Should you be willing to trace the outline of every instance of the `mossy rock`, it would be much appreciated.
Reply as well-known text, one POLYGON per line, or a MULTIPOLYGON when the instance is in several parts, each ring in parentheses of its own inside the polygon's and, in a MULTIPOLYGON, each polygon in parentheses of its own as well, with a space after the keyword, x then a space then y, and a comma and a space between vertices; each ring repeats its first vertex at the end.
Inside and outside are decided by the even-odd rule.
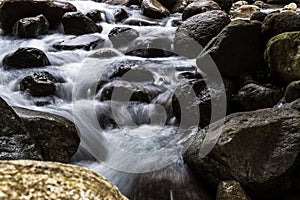
POLYGON ((274 37, 270 39, 267 45, 264 56, 267 63, 270 69, 272 75, 280 81, 287 84, 293 81, 300 80, 300 55, 299 51, 300 45, 300 32, 298 31, 296 32, 289 32, 283 33, 274 37))
POLYGON ((123 196, 113 184, 109 182, 102 176, 84 168, 72 165, 51 162, 47 162, 24 160, 20 160, 16 161, 0 161, 0 191, 1 199, 69 199, 112 200, 126 200, 127 198, 123 196))

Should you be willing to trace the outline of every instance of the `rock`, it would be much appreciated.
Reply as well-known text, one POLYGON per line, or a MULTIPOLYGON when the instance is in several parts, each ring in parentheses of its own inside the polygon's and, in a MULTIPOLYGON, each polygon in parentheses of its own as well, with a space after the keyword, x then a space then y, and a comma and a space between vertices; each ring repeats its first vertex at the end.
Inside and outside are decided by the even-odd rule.
POLYGON ((287 87, 285 92, 284 97, 286 101, 287 102, 289 103, 296 100, 296 99, 300 99, 300 81, 293 81, 295 82, 291 82, 287 87))
POLYGON ((25 130, 24 125, 20 118, 8 104, 0 97, 0 156, 0 160, 10 160, 23 159, 38 160, 42 160, 43 156, 41 150, 36 145, 35 141, 30 137, 29 133, 25 130))
POLYGON ((280 100, 283 96, 283 92, 280 89, 270 86, 259 85, 254 83, 249 83, 240 89, 238 93, 234 96, 233 100, 233 104, 237 107, 238 111, 251 111, 264 108, 270 108, 276 105, 280 100))
POLYGON ((124 9, 120 8, 122 9, 115 10, 117 11, 114 13, 115 22, 119 22, 123 21, 123 20, 128 18, 129 17, 127 13, 124 9))
POLYGON ((53 47, 59 50, 68 50, 83 49, 88 51, 89 50, 97 48, 102 48, 104 45, 105 40, 103 38, 98 35, 94 34, 85 34, 87 35, 83 35, 68 39, 64 41, 53 45, 53 47))
POLYGON ((70 161, 72 156, 76 153, 79 146, 80 140, 77 130, 74 123, 62 117, 53 114, 30 110, 24 108, 14 107, 14 109, 24 123, 26 129, 30 134, 42 151, 44 160, 50 161, 61 162, 66 163, 70 161))
POLYGON ((0 161, 0 174, 1 182, 0 191, 3 199, 79 199, 96 199, 119 200, 127 200, 127 198, 122 195, 114 185, 107 181, 104 177, 89 170, 88 169, 76 166, 51 162, 47 162, 23 160, 17 161, 0 161))
POLYGON ((230 18, 225 12, 221 11, 207 11, 209 12, 202 13, 191 17, 184 21, 177 29, 175 35, 174 43, 174 47, 175 51, 185 56, 189 57, 195 57, 199 54, 202 49, 213 37, 217 36, 226 25, 230 23, 230 18))
POLYGON ((62 23, 64 28, 64 31, 66 34, 79 35, 87 34, 92 33, 99 33, 102 31, 102 27, 98 26, 94 21, 83 14, 78 12, 73 12, 64 14, 62 19, 62 23))
POLYGON ((176 90, 173 95, 172 100, 172 105, 174 114, 177 120, 180 124, 180 126, 190 127, 191 126, 199 126, 203 128, 208 125, 211 121, 218 120, 225 116, 217 116, 221 118, 217 119, 215 115, 213 120, 211 119, 212 115, 212 106, 218 106, 214 109, 218 110, 223 111, 228 104, 228 109, 230 109, 229 106, 230 98, 234 92, 234 85, 231 81, 224 79, 224 87, 223 89, 221 83, 211 83, 209 87, 208 87, 204 79, 194 81, 186 82, 180 85, 176 90), (196 124, 195 120, 199 121, 196 124), (226 95, 227 99, 224 99, 226 95), (213 101, 214 104, 212 104, 212 99, 213 101))
POLYGON ((143 0, 141 6, 142 11, 145 16, 156 19, 160 19, 169 16, 170 14, 169 10, 162 5, 156 0, 143 0))
POLYGON ((142 2, 142 0, 127 0, 126 6, 128 7, 134 5, 140 6, 142 2))
POLYGON ((250 200, 242 187, 239 182, 232 180, 228 181, 221 181, 218 187, 216 200, 250 200))
POLYGON ((12 32, 13 36, 24 38, 34 38, 40 35, 46 34, 48 32, 49 28, 49 23, 47 19, 42 15, 38 15, 40 16, 34 17, 24 18, 17 21, 13 27, 13 31, 12 32))
POLYGON ((280 5, 285 4, 293 2, 296 3, 300 3, 300 1, 298 0, 267 0, 267 3, 272 4, 282 4, 280 5))
POLYGON ((185 20, 190 17, 201 13, 213 10, 221 10, 220 6, 215 2, 211 0, 200 1, 198 0, 188 5, 184 10, 182 16, 182 20, 185 20))
POLYGON ((300 111, 300 98, 296 99, 296 100, 289 103, 286 103, 282 105, 282 108, 294 109, 300 111))
POLYGON ((149 71, 140 67, 129 65, 120 65, 117 69, 117 70, 112 73, 109 77, 111 80, 116 78, 120 79, 124 81, 133 82, 149 82, 154 83, 155 79, 154 80, 154 75, 149 71))
POLYGON ((57 27, 61 22, 62 16, 67 12, 72 12, 76 11, 76 7, 69 3, 65 2, 60 2, 44 0, 40 1, 28 0, 11 0, 9 1, 4 1, 0 6, 0 22, 2 30, 7 33, 11 33, 14 25, 17 21, 23 18, 30 17, 34 17, 38 15, 42 14, 46 17, 49 22, 50 28, 53 29, 57 27))
POLYGON ((295 11, 297 10, 297 4, 293 2, 294 3, 291 3, 287 5, 284 6, 284 10, 288 10, 295 11))
POLYGON ((30 68, 41 67, 49 65, 51 65, 49 60, 44 52, 38 49, 34 48, 19 48, 14 52, 9 54, 4 57, 3 62, 4 69, 15 69, 30 68))
POLYGON ((177 3, 183 0, 158 0, 159 4, 160 2, 161 4, 162 5, 169 10, 171 10, 175 5, 177 3))
POLYGON ((127 4, 127 0, 102 0, 104 1, 100 0, 101 2, 112 5, 126 5, 127 4))
POLYGON ((184 154, 184 158, 188 165, 201 177, 211 184, 215 189, 220 180, 237 180, 243 185, 251 198, 256 199, 274 199, 278 193, 281 194, 289 188, 289 176, 299 163, 300 141, 300 112, 292 109, 286 109, 271 108, 249 112, 237 113, 229 115, 225 120, 225 124, 218 122, 212 125, 213 128, 208 132, 202 134, 198 134, 194 139, 192 143, 184 154), (213 149, 203 158, 203 153, 208 151, 213 145, 213 149), (205 143, 202 143, 204 135, 210 136, 205 138, 205 143))
POLYGON ((241 0, 243 1, 237 1, 233 3, 232 8, 234 9, 238 9, 242 6, 244 5, 248 5, 248 3, 249 2, 245 1, 241 0))
POLYGON ((255 12, 251 15, 250 20, 256 20, 262 22, 263 22, 265 18, 267 15, 268 14, 258 11, 256 12, 255 12))
POLYGON ((150 37, 151 36, 144 38, 139 38, 134 41, 132 45, 127 48, 125 55, 137 56, 138 57, 148 58, 167 57, 174 55, 175 54, 171 52, 171 48, 172 42, 169 37, 162 36, 158 37, 156 36, 150 37))
POLYGON ((126 46, 134 40, 139 37, 139 32, 136 30, 132 28, 124 27, 115 27, 109 32, 108 36, 114 47, 117 48, 124 46, 126 46))
POLYGON ((170 8, 171 13, 182 13, 187 5, 189 3, 185 0, 178 0, 172 8, 171 10, 170 8))
POLYGON ((89 11, 87 14, 86 12, 86 17, 87 17, 93 20, 95 23, 100 22, 102 21, 102 17, 101 15, 102 11, 98 10, 93 10, 89 11))
POLYGON ((239 7, 239 10, 242 12, 256 12, 260 10, 260 8, 258 6, 254 5, 243 5, 239 7))
POLYGON ((263 56, 263 48, 261 35, 260 30, 261 24, 257 21, 249 21, 237 20, 232 22, 222 30, 220 34, 212 40, 210 42, 200 54, 197 59, 197 64, 200 69, 205 72, 209 72, 210 68, 212 67, 211 64, 207 64, 208 56, 212 56, 211 57, 218 68, 222 76, 236 80, 244 74, 252 73, 257 71, 264 65, 263 56))
POLYGON ((99 97, 95 97, 101 101, 103 101, 112 100, 112 95, 114 95, 114 99, 113 100, 118 101, 134 101, 146 103, 150 103, 153 99, 155 97, 160 93, 162 92, 161 90, 153 85, 153 87, 147 87, 147 89, 144 85, 143 87, 136 84, 123 81, 114 81, 116 82, 109 83, 103 87, 103 88, 100 92, 99 97))
POLYGON ((223 10, 228 13, 229 13, 230 10, 234 0, 214 0, 221 8, 223 10))
POLYGON ((116 50, 112 48, 101 48, 103 49, 99 49, 89 55, 90 58, 103 58, 103 59, 107 58, 111 58, 115 57, 122 56, 122 53, 121 53, 116 50))
POLYGON ((53 75, 45 71, 41 71, 43 72, 36 72, 22 79, 20 83, 20 89, 23 91, 27 91, 33 96, 40 97, 45 96, 49 96, 54 95, 56 91, 56 87, 55 83, 57 82, 53 75))
POLYGON ((270 39, 267 45, 265 52, 265 59, 270 69, 272 76, 278 79, 280 83, 284 83, 288 84, 290 82, 300 80, 300 59, 299 55, 298 50, 300 46, 300 32, 286 32, 288 33, 283 33, 274 37, 270 39))
POLYGON ((281 13, 273 13, 268 15, 265 19, 262 26, 262 32, 265 42, 266 42, 272 37, 285 32, 300 31, 300 17, 298 14, 291 12, 285 12, 281 13))

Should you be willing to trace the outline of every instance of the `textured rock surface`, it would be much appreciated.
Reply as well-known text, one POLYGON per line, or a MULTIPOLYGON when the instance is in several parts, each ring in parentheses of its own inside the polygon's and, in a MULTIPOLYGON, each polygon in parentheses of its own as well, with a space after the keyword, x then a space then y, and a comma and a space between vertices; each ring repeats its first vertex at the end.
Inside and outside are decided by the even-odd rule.
POLYGON ((49 24, 48 20, 43 16, 45 15, 38 15, 40 16, 25 18, 21 19, 16 22, 13 28, 12 34, 17 37, 26 38, 34 38, 40 35, 45 34, 48 32, 49 28, 49 24))
POLYGON ((85 34, 101 32, 102 31, 102 27, 98 26, 93 20, 81 13, 77 12, 75 12, 65 13, 62 19, 62 23, 64 28, 64 32, 67 34, 77 35, 81 35, 85 34))
POLYGON ((56 90, 56 86, 55 83, 57 82, 53 75, 48 72, 44 71, 40 72, 36 72, 28 76, 21 80, 20 85, 20 89, 23 91, 28 91, 31 95, 39 97, 42 96, 47 96, 54 95, 56 90))
POLYGON ((62 117, 53 114, 35 111, 22 108, 14 107, 14 109, 24 123, 26 129, 30 134, 42 151, 43 156, 45 160, 49 161, 62 162, 66 163, 70 161, 71 157, 75 154, 79 146, 80 138, 77 132, 75 125, 70 121, 62 117))
POLYGON ((143 0, 141 6, 142 11, 145 16, 152 18, 158 19, 163 18, 170 15, 170 13, 168 9, 163 6, 163 5, 156 0, 143 0))
POLYGON ((219 184, 217 193, 216 200, 250 200, 247 196, 244 190, 240 184, 239 182, 235 181, 231 180, 233 181, 223 181, 219 184))
POLYGON ((175 34, 174 45, 175 50, 181 54, 185 56, 192 57, 196 57, 201 51, 204 47, 211 39, 219 34, 224 27, 230 23, 230 18, 225 12, 221 11, 208 11, 191 17, 184 21, 177 29, 175 34))
POLYGON ((200 54, 198 57, 197 62, 198 67, 205 72, 210 71, 211 65, 207 63, 208 56, 211 56, 214 62, 217 66, 222 76, 228 77, 236 80, 244 74, 256 72, 264 65, 263 58, 263 48, 261 34, 261 24, 256 21, 249 21, 237 20, 232 22, 227 26, 212 40, 210 42, 200 54))
POLYGON ((47 0, 33 1, 35 0, 10 0, 8 1, 4 1, 0 6, 0 21, 1 27, 4 32, 11 33, 14 24, 20 19, 28 17, 34 17, 38 15, 42 14, 46 17, 49 22, 51 28, 56 28, 61 22, 62 16, 67 12, 72 12, 76 11, 76 7, 69 3, 65 2, 59 2, 47 0))
POLYGON ((270 69, 272 75, 283 83, 287 83, 294 81, 300 80, 300 64, 299 66, 300 60, 299 52, 300 44, 300 32, 286 32, 288 33, 283 33, 274 37, 270 39, 267 45, 265 52, 265 59, 270 69))
POLYGON ((3 62, 4 69, 17 69, 26 68, 41 67, 45 66, 50 65, 50 62, 44 52, 38 49, 34 48, 19 48, 14 52, 9 54, 4 57, 3 62))
POLYGON ((291 12, 285 12, 283 13, 278 13, 270 14, 264 19, 262 27, 262 32, 265 42, 266 42, 272 37, 285 32, 298 31, 300 31, 300 17, 298 14, 291 12))
POLYGON ((202 177, 212 184, 218 184, 220 180, 234 179, 240 182, 246 189, 250 197, 259 197, 261 198, 273 196, 289 188, 289 175, 292 171, 299 163, 300 141, 300 111, 289 109, 279 109, 271 108, 250 112, 238 113, 230 115, 226 118, 224 126, 217 124, 213 130, 205 134, 209 136, 207 142, 203 144, 203 135, 199 134, 195 139, 186 152, 184 156, 185 161, 202 177), (215 142, 217 142, 210 153, 205 158, 200 158, 200 148, 206 148, 215 142), (217 137, 220 130, 221 136, 217 137))
POLYGON ((123 200, 128 199, 120 193, 117 188, 100 175, 88 170, 87 169, 75 166, 50 162, 43 162, 24 160, 18 161, 0 161, 0 191, 2 199, 79 199, 123 200))
POLYGON ((42 160, 43 158, 41 150, 37 147, 35 143, 36 143, 25 129, 23 123, 19 117, 9 105, 0 97, 0 160, 6 160, 25 159, 38 160, 42 160))
POLYGON ((198 14, 209 11, 214 10, 221 10, 220 6, 215 2, 211 0, 206 0, 200 1, 198 0, 188 5, 184 10, 182 16, 182 20, 186 20, 188 18, 197 14, 198 14))
POLYGON ((293 82, 292 82, 287 86, 284 97, 286 101, 286 102, 290 102, 295 101, 295 100, 300 98, 300 81, 295 81, 293 82))

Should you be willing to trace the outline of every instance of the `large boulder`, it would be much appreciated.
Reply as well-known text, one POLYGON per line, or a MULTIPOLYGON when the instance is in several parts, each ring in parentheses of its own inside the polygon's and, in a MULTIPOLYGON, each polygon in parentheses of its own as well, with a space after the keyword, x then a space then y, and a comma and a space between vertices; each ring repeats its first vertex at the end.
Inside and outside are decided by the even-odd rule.
POLYGON ((262 28, 262 32, 265 42, 266 42, 272 37, 285 32, 300 31, 300 17, 298 14, 291 12, 285 12, 281 13, 273 13, 266 16, 263 22, 262 28))
POLYGON ((65 163, 69 162, 71 158, 76 152, 79 146, 80 140, 75 124, 68 120, 62 117, 53 114, 30 110, 24 108, 14 107, 14 109, 21 119, 26 129, 30 134, 42 151, 44 160, 49 161, 61 162, 65 163))
POLYGON ((30 135, 24 127, 24 124, 20 118, 10 106, 0 97, 0 156, 0 160, 9 160, 24 159, 39 160, 43 160, 44 158, 42 154, 41 150, 36 144, 36 142, 30 135))
POLYGON ((1 181, 0 186, 1 199, 96 199, 119 200, 127 200, 127 198, 122 195, 114 185, 109 182, 102 176, 84 168, 76 166, 51 162, 47 162, 23 160, 17 161, 0 161, 0 177, 1 181))
POLYGON ((46 19, 44 15, 38 15, 40 16, 25 18, 21 19, 17 21, 13 27, 13 31, 12 32, 13 36, 24 38, 34 38, 40 35, 45 34, 48 32, 49 28, 49 23, 47 19, 46 19))
POLYGON ((26 91, 30 93, 33 96, 39 97, 43 96, 47 96, 54 95, 56 91, 56 87, 55 83, 58 81, 53 77, 53 75, 48 72, 44 71, 40 72, 36 72, 23 78, 20 82, 20 88, 22 91, 26 91))
POLYGON ((202 49, 211 39, 219 34, 224 27, 230 23, 230 18, 224 11, 214 11, 210 11, 195 15, 189 18, 182 23, 177 29, 175 34, 174 45, 175 50, 181 54, 188 57, 195 57, 199 54, 202 49))
POLYGON ((33 1, 35 0, 11 0, 7 1, 3 1, 0 7, 0 22, 2 30, 7 33, 11 33, 14 25, 17 21, 23 18, 30 17, 34 17, 38 15, 42 14, 46 17, 49 22, 51 28, 56 28, 61 22, 62 16, 67 12, 72 12, 76 11, 76 7, 69 3, 65 2, 59 2, 47 0, 33 1))
POLYGON ((216 189, 217 184, 222 180, 237 180, 244 186, 249 196, 255 199, 264 199, 271 198, 289 189, 290 183, 290 176, 294 169, 299 165, 300 139, 300 112, 292 109, 285 109, 271 108, 251 112, 237 113, 230 115, 225 119, 224 124, 220 121, 212 125, 213 128, 198 134, 193 141, 184 154, 184 159, 188 164, 199 176, 203 178, 216 189), (204 157, 206 150, 213 149, 204 157))
POLYGON ((265 59, 271 71, 271 75, 278 79, 282 83, 288 84, 289 82, 294 81, 300 80, 300 64, 299 66, 300 60, 299 52, 300 44, 300 32, 286 32, 288 33, 283 33, 274 37, 270 39, 267 45, 265 52, 265 59))
POLYGON ((211 57, 218 68, 222 76, 228 77, 236 80, 244 74, 251 73, 255 72, 263 66, 264 66, 263 53, 263 49, 261 33, 261 24, 256 21, 248 21, 238 20, 232 22, 227 26, 212 40, 210 42, 200 54, 197 59, 197 63, 198 67, 205 72, 209 72, 212 68, 211 63, 208 63, 209 56, 211 57))
POLYGON ((188 5, 184 10, 182 16, 182 20, 186 20, 188 18, 197 14, 198 14, 209 11, 214 10, 221 10, 220 6, 214 1, 210 0, 201 1, 196 1, 188 5))
POLYGON ((58 50, 70 50, 83 49, 88 51, 89 50, 100 48, 102 48, 104 45, 105 40, 100 36, 97 34, 84 34, 86 35, 82 35, 72 38, 68 39, 58 43, 54 44, 53 47, 58 50))
POLYGON ((34 48, 30 48, 26 47, 28 48, 20 48, 15 51, 16 52, 10 53, 4 57, 3 62, 4 69, 17 69, 28 68, 41 67, 45 66, 50 65, 50 61, 49 60, 44 52, 38 49, 34 48))
POLYGON ((76 35, 80 35, 92 33, 99 33, 102 31, 102 27, 98 26, 93 20, 83 14, 79 12, 71 12, 63 15, 62 22, 64 28, 64 32, 67 34, 76 35))
POLYGON ((145 16, 156 19, 160 19, 169 16, 170 14, 169 10, 166 8, 160 3, 156 0, 143 0, 141 6, 142 11, 145 16))

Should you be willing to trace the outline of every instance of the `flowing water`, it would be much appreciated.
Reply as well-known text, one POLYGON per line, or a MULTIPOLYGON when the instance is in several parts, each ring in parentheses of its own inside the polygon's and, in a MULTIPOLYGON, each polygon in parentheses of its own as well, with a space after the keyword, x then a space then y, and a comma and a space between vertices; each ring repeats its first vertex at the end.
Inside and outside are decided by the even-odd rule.
MULTIPOLYGON (((17 39, 12 37, 0 35, 0 61, 7 53, 15 51, 18 47, 34 47, 40 49, 46 53, 52 65, 42 68, 4 71, 0 66, 0 94, 10 105, 24 107, 35 110, 53 113, 67 118, 75 122, 81 137, 81 142, 79 150, 72 160, 73 164, 86 167, 103 175, 113 183, 118 186, 122 193, 131 199, 148 200, 156 199, 185 200, 212 199, 205 191, 200 183, 196 181, 183 162, 181 155, 190 138, 199 131, 195 127, 187 130, 182 130, 176 126, 176 121, 172 112, 171 98, 173 93, 182 81, 179 77, 180 71, 195 71, 195 61, 173 56, 165 58, 141 58, 123 55, 118 57, 107 59, 94 59, 88 56, 94 51, 77 50, 69 51, 57 51, 52 47, 55 43, 73 37, 63 34, 62 27, 58 30, 36 39, 17 39), (96 86, 99 80, 104 77, 108 68, 123 62, 129 62, 151 71, 154 75, 154 83, 156 87, 152 85, 144 85, 149 91, 160 94, 149 103, 133 103, 114 101, 107 101, 101 102, 97 100, 96 86), (49 97, 34 98, 20 90, 18 82, 27 75, 36 71, 47 71, 54 75, 61 83, 57 83, 57 91, 55 96, 49 97), (51 102, 45 106, 36 106, 40 102, 51 102)), ((139 9, 110 5, 88 1, 71 1, 79 11, 85 13, 93 9, 104 11, 102 15, 103 22, 99 23, 104 29, 99 35, 105 39, 104 48, 111 48, 112 45, 108 38, 109 31, 116 26, 129 26, 120 24, 111 23, 114 19, 113 15, 116 10, 121 7, 127 11, 129 15, 128 22, 140 19, 150 22, 156 26, 131 26, 139 32, 141 41, 155 37, 163 37, 172 41, 176 27, 171 27, 180 16, 174 15, 162 20, 155 20, 142 16, 139 9)))

